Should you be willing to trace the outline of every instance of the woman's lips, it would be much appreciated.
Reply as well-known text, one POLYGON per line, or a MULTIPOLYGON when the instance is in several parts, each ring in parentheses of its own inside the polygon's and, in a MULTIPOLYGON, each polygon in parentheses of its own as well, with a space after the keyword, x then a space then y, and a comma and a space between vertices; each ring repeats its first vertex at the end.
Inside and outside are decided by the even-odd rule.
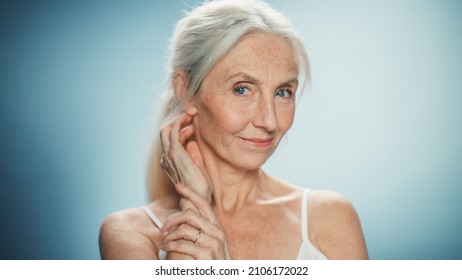
POLYGON ((258 138, 247 138, 239 137, 247 143, 253 146, 260 147, 267 147, 271 145, 273 138, 264 138, 266 139, 258 138))

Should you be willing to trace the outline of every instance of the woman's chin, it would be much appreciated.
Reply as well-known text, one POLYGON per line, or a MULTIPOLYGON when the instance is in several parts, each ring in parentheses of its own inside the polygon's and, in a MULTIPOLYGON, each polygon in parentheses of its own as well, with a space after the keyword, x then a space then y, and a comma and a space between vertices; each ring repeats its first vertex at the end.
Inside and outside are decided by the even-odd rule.
POLYGON ((261 168, 267 160, 268 158, 247 157, 241 157, 243 158, 239 159, 238 160, 235 164, 239 169, 246 170, 256 170, 261 168))

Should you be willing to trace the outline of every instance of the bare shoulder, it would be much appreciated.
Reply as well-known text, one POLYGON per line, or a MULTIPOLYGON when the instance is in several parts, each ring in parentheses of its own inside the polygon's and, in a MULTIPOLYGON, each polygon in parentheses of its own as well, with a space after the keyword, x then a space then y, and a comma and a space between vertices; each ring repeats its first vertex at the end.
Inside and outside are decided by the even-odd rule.
POLYGON ((368 257, 366 246, 359 218, 353 206, 349 200, 340 194, 336 192, 324 190, 313 190, 310 195, 309 204, 309 220, 310 240, 314 238, 317 247, 330 259, 367 259, 368 257))
POLYGON ((156 259, 157 247, 155 243, 156 229, 153 225, 149 226, 149 221, 144 212, 141 208, 131 208, 111 213, 104 221, 100 230, 99 240, 101 259, 156 259))
POLYGON ((310 205, 318 212, 325 212, 338 211, 347 214, 351 214, 355 213, 353 206, 347 198, 340 194, 340 193, 328 190, 312 190, 310 194, 310 205))
MULTIPOLYGON (((159 228, 157 228, 141 207, 136 208, 131 208, 115 212, 108 215, 101 226, 99 238, 100 251, 102 259, 157 259, 157 256, 162 238, 162 234, 159 228)), ((159 217, 164 217, 173 210, 170 209, 164 209, 162 203, 153 202, 147 206, 159 217)))

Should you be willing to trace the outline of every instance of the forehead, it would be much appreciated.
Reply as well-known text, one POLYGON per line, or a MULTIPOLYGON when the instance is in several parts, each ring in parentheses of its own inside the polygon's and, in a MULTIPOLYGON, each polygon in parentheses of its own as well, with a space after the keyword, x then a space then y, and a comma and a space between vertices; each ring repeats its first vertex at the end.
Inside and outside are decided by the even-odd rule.
POLYGON ((294 55, 293 49, 287 40, 279 36, 267 33, 254 33, 244 37, 232 48, 230 52, 221 59, 212 69, 210 74, 232 75, 236 71, 248 71, 255 75, 268 77, 268 75, 274 78, 286 79, 289 75, 292 78, 298 76, 298 70, 294 55))

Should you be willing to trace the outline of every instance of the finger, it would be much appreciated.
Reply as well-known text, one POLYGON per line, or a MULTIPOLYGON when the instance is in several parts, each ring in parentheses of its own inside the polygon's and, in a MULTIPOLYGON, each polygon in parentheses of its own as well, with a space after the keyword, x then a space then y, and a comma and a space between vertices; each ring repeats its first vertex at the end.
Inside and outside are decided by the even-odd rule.
POLYGON ((187 113, 185 112, 181 113, 184 114, 184 117, 181 122, 180 129, 184 129, 183 128, 192 124, 193 117, 187 113))
POLYGON ((161 142, 164 153, 161 159, 161 166, 164 171, 169 177, 174 184, 178 183, 181 179, 177 167, 173 162, 174 151, 172 149, 172 144, 171 137, 176 121, 176 120, 171 123, 163 127, 160 132, 161 142))
POLYGON ((168 135, 169 139, 170 148, 168 155, 170 159, 175 161, 177 164, 185 161, 185 157, 187 154, 184 144, 187 138, 191 136, 194 132, 191 127, 187 127, 189 126, 184 124, 190 124, 192 117, 184 113, 180 114, 171 125, 171 129, 169 130, 170 134, 168 135), (184 139, 180 138, 181 130, 184 130, 183 135, 184 139))
POLYGON ((198 214, 199 212, 199 211, 195 205, 190 201, 189 200, 184 198, 185 197, 181 197, 179 203, 180 209, 183 210, 190 209, 196 211, 198 214))
POLYGON ((179 140, 182 145, 185 145, 186 141, 193 135, 194 135, 195 131, 194 126, 191 124, 182 128, 179 134, 179 140))
POLYGON ((195 211, 187 209, 180 212, 170 215, 164 224, 161 230, 162 232, 167 233, 171 231, 176 227, 178 227, 182 224, 187 224, 200 230, 205 233, 210 235, 214 235, 217 230, 216 226, 203 218, 200 214, 195 211))
POLYGON ((218 248, 214 249, 215 248, 197 246, 197 245, 190 241, 184 240, 175 240, 177 241, 172 241, 165 244, 161 247, 163 251, 170 252, 176 252, 191 256, 195 259, 202 259, 206 260, 215 259, 225 259, 225 255, 222 249, 218 248))
POLYGON ((168 151, 170 147, 172 130, 173 131, 178 131, 186 126, 191 123, 192 118, 191 116, 186 114, 187 113, 182 113, 177 117, 170 123, 166 125, 160 130, 161 142, 164 151, 168 151), (164 147, 164 144, 168 144, 166 145, 164 147))
POLYGON ((193 176, 192 179, 187 183, 193 183, 197 181, 194 176, 202 175, 200 170, 196 167, 194 167, 195 163, 194 161, 188 153, 183 145, 187 138, 193 135, 194 129, 191 123, 192 117, 184 113, 180 114, 173 122, 166 126, 161 131, 161 141, 164 151, 164 156, 162 157, 161 166, 163 170, 167 173, 173 183, 183 182, 185 178, 193 176), (188 124, 183 129, 181 143, 178 140, 179 130, 183 124, 188 124))
POLYGON ((187 224, 201 231, 202 233, 214 238, 222 243, 226 243, 226 237, 224 231, 218 226, 207 221, 197 213, 191 210, 186 210, 181 212, 171 215, 164 224, 164 225, 161 231, 167 234, 183 224, 187 224))
POLYGON ((175 187, 178 193, 191 202, 199 212, 200 215, 210 222, 216 224, 217 222, 214 214, 211 208, 209 201, 199 195, 193 190, 189 187, 188 187, 183 184, 180 183, 175 185, 175 187))
POLYGON ((188 238, 174 238, 167 240, 166 238, 163 242, 163 246, 169 242, 175 241, 181 239, 193 242, 194 245, 201 247, 206 247, 211 248, 216 251, 218 251, 223 247, 224 243, 223 241, 223 243, 219 240, 216 238, 206 234, 201 231, 191 227, 192 230, 187 234, 188 238))
POLYGON ((189 225, 190 224, 181 224, 180 226, 173 230, 168 233, 165 237, 163 241, 164 244, 175 240, 183 239, 195 242, 200 239, 202 235, 205 235, 198 229, 189 225))
POLYGON ((168 175, 171 181, 175 184, 179 182, 180 180, 180 175, 177 170, 176 165, 171 163, 171 160, 167 153, 164 153, 161 157, 160 166, 163 171, 168 175))
POLYGON ((199 167, 204 169, 205 168, 204 165, 202 155, 199 147, 196 141, 191 141, 187 143, 186 148, 187 153, 188 153, 193 160, 199 167))
POLYGON ((174 121, 170 137, 171 143, 177 144, 175 143, 180 143, 179 134, 183 124, 183 126, 191 120, 191 116, 190 116, 185 113, 183 113, 174 121))
POLYGON ((168 152, 170 149, 170 136, 172 125, 170 124, 161 129, 160 132, 160 137, 161 143, 164 153, 168 152))

